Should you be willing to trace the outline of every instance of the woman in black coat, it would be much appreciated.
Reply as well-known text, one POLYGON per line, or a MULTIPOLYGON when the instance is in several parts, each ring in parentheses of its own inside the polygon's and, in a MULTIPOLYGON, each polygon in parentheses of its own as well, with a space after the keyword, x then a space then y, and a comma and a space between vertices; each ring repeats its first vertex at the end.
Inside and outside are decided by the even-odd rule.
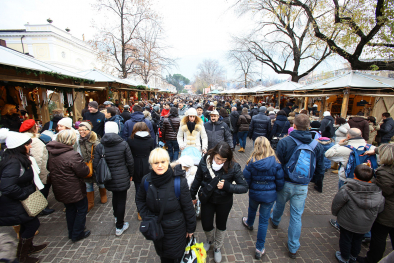
POLYGON ((282 137, 288 134, 288 130, 290 127, 290 123, 287 118, 287 115, 285 111, 282 110, 277 113, 277 116, 272 129, 270 133, 270 140, 274 137, 282 137))
MULTIPOLYGON (((131 151, 134 158, 134 171, 133 180, 136 192, 136 196, 137 195, 141 182, 143 176, 149 173, 150 168, 149 165, 149 155, 151 151, 155 148, 155 144, 154 140, 150 135, 149 129, 144 122, 139 122, 134 125, 132 133, 130 137, 127 141, 131 151)), ((141 222, 140 214, 138 212, 138 218, 141 222)))
POLYGON ((128 145, 118 134, 118 127, 117 122, 109 121, 105 123, 105 135, 101 138, 101 143, 96 146, 93 163, 94 170, 97 169, 99 162, 102 157, 102 151, 105 150, 105 159, 111 174, 111 180, 105 182, 105 188, 113 193, 112 202, 116 226, 116 235, 118 236, 122 235, 124 231, 128 229, 129 223, 124 221, 127 195, 127 191, 130 187, 130 181, 132 178, 134 172, 133 161, 133 157, 130 149, 128 145))
POLYGON ((248 185, 243 176, 241 166, 233 160, 233 153, 228 143, 221 141, 214 148, 210 149, 206 155, 201 160, 196 175, 190 190, 193 203, 196 203, 196 195, 201 185, 201 192, 209 196, 208 200, 204 201, 200 194, 201 208, 201 218, 202 226, 208 240, 204 244, 205 251, 208 251, 212 243, 214 243, 214 258, 215 262, 221 262, 222 258, 220 249, 223 245, 225 234, 227 221, 233 202, 233 194, 240 194, 248 192, 248 185), (215 213, 216 215, 216 234, 213 224, 215 213), (212 191, 206 190, 213 187, 212 191), (210 197, 208 192, 211 192, 210 197), (237 184, 232 184, 234 182, 237 184))
POLYGON ((222 121, 227 124, 227 125, 230 129, 230 119, 229 115, 226 110, 227 109, 223 108, 219 110, 221 111, 219 112, 221 117, 223 118, 222 121))
POLYGON ((6 141, 7 149, 1 153, 0 172, 0 179, 1 177, 0 188, 1 193, 0 200, 0 226, 9 226, 20 225, 19 238, 19 242, 17 252, 17 259, 21 262, 38 262, 38 258, 29 257, 30 254, 39 252, 46 248, 48 244, 44 244, 37 246, 33 245, 34 236, 40 225, 38 217, 30 217, 27 213, 22 205, 21 201, 27 198, 36 191, 36 187, 33 181, 34 174, 32 168, 32 163, 28 156, 31 146, 32 141, 29 135, 14 132, 8 132, 6 141))
POLYGON ((149 162, 152 166, 152 171, 143 177, 140 187, 136 197, 136 204, 139 212, 144 220, 160 214, 160 208, 164 209, 161 224, 164 233, 164 237, 158 241, 153 242, 157 253, 160 257, 162 263, 168 262, 170 263, 179 262, 184 252, 186 244, 186 237, 191 237, 195 231, 196 225, 196 219, 195 212, 191 198, 187 181, 184 177, 180 177, 179 201, 175 193, 175 181, 176 175, 169 165, 170 158, 168 152, 161 148, 156 148, 150 153, 149 162), (166 193, 168 194, 166 200, 166 193))

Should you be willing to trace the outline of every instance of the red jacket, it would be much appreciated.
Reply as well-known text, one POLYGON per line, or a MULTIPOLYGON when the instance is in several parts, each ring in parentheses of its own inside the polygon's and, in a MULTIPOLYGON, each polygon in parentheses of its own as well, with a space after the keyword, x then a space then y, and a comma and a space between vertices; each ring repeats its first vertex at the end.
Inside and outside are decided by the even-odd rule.
POLYGON ((161 111, 161 115, 159 116, 169 117, 167 115, 169 114, 170 110, 171 109, 164 109, 161 111))

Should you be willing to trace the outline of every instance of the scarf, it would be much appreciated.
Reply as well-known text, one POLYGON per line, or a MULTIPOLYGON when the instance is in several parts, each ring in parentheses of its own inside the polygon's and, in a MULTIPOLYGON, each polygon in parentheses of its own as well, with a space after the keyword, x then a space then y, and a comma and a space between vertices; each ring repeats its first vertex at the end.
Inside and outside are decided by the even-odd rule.
POLYGON ((91 132, 89 132, 85 137, 81 137, 80 135, 80 142, 83 143, 85 141, 89 140, 91 135, 91 132))
POLYGON ((173 176, 173 171, 169 165, 167 171, 163 174, 161 175, 157 175, 152 168, 151 173, 151 177, 152 183, 155 187, 159 187, 163 185, 164 185, 170 181, 173 176))
POLYGON ((191 134, 195 128, 196 123, 194 122, 189 122, 191 121, 187 122, 187 126, 189 131, 190 131, 191 134))

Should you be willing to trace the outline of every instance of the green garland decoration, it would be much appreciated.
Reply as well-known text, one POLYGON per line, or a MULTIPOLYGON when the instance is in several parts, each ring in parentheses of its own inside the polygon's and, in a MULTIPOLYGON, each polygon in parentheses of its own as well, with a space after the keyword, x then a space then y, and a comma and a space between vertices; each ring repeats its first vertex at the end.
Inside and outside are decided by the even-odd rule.
POLYGON ((34 74, 35 76, 44 75, 55 77, 55 78, 63 80, 66 79, 70 79, 80 83, 82 82, 92 84, 96 83, 95 82, 94 80, 91 80, 80 78, 68 76, 54 72, 50 72, 40 71, 22 68, 16 67, 17 66, 0 65, 2 68, 7 69, 15 70, 17 74, 21 73, 25 73, 27 75, 34 74))
MULTIPOLYGON (((150 88, 142 85, 139 85, 135 87, 135 89, 142 90, 149 90, 147 91, 154 90, 150 88)), ((131 88, 133 88, 132 86, 131 88)))

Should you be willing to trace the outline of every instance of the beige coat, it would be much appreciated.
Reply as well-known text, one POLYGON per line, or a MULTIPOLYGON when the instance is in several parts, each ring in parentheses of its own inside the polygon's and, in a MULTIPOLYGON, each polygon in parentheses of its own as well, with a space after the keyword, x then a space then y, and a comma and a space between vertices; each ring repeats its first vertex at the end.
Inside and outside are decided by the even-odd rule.
POLYGON ((207 150, 208 144, 208 140, 206 132, 203 123, 202 119, 197 117, 195 120, 196 123, 195 128, 191 134, 187 127, 188 116, 185 116, 181 121, 177 136, 177 141, 179 145, 179 148, 183 148, 191 146, 196 147, 200 152, 203 150, 207 150), (201 142, 202 140, 202 144, 201 146, 201 142))
MULTIPOLYGON (((346 181, 345 170, 351 151, 351 150, 343 145, 337 144, 336 144, 325 152, 325 157, 332 161, 341 163, 341 167, 338 172, 339 179, 346 181)), ((366 145, 366 141, 362 138, 358 138, 360 139, 350 139, 347 144, 348 144, 356 148, 366 145)), ((371 150, 373 150, 376 148, 372 145, 371 150)))
POLYGON ((378 130, 380 130, 380 126, 379 124, 375 125, 372 124, 374 123, 369 123, 369 131, 370 131, 369 135, 368 144, 372 144, 375 140, 377 133, 378 130))
POLYGON ((43 184, 46 184, 49 171, 47 170, 48 152, 46 148, 46 146, 39 138, 39 134, 35 135, 31 133, 26 132, 25 134, 26 134, 32 138, 32 148, 30 149, 30 153, 35 159, 39 168, 40 168, 40 173, 39 175, 41 180, 43 184))

